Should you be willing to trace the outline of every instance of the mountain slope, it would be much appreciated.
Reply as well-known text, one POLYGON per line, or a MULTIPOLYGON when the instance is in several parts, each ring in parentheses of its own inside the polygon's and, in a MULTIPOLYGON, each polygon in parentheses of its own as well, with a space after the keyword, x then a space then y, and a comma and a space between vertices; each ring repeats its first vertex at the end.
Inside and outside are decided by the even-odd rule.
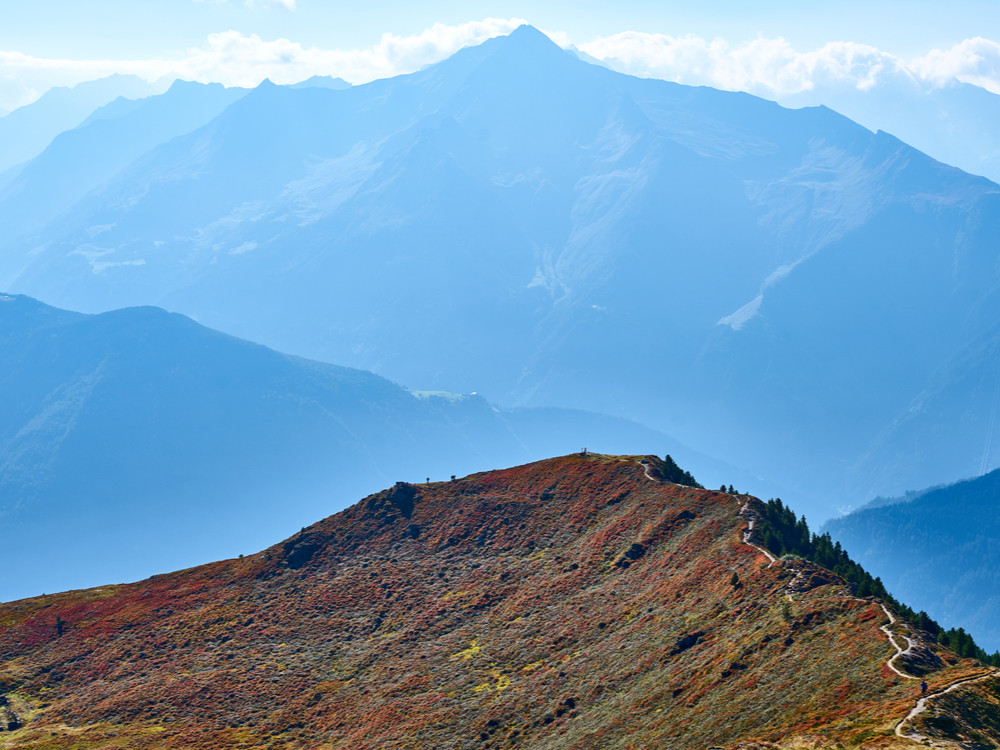
POLYGON ((956 166, 972 174, 982 175, 996 182, 1000 181, 1000 143, 994 130, 987 124, 1000 116, 1000 96, 979 86, 952 81, 943 85, 919 83, 906 73, 898 72, 863 90, 853 85, 819 86, 808 92, 776 97, 783 105, 797 107, 824 104, 873 130, 880 129, 891 133, 924 152, 943 162, 956 166))
POLYGON ((995 465, 997 460, 996 427, 1000 406, 1000 325, 985 327, 983 334, 939 365, 920 392, 915 395, 902 413, 879 433, 852 469, 855 474, 877 477, 872 486, 886 486, 885 478, 900 473, 900 466, 919 465, 907 472, 911 480, 906 489, 937 486, 961 477, 982 475, 995 465))
POLYGON ((0 544, 9 558, 33 561, 0 578, 0 599, 140 577, 254 549, 395 480, 441 478, 487 467, 499 459, 514 463, 569 450, 655 447, 669 451, 705 477, 731 474, 729 468, 700 458, 660 433, 622 419, 569 410, 497 409, 478 396, 412 392, 370 373, 291 357, 207 329, 186 318, 154 308, 128 309, 92 316, 54 309, 25 297, 0 296, 0 487, 0 544))
POLYGON ((221 85, 176 81, 165 93, 137 101, 117 99, 94 112, 78 127, 59 134, 40 155, 24 166, 0 192, 0 220, 23 233, 34 230, 59 216, 91 191, 104 183, 133 161, 157 145, 195 129, 213 119, 231 103, 245 95, 246 89, 226 88, 221 85))
POLYGON ((135 76, 113 75, 102 79, 81 83, 72 87, 54 87, 30 104, 18 108, 0 118, 0 173, 37 156, 59 133, 76 127, 96 109, 120 97, 135 99, 160 93, 167 86, 158 82, 151 84, 135 76))
MULTIPOLYGON (((0 689, 17 721, 0 748, 196 748, 321 746, 339 748, 735 747, 740 742, 778 742, 780 747, 912 747, 900 733, 997 745, 998 734, 982 721, 997 712, 987 679, 931 700, 927 711, 903 722, 920 692, 906 670, 926 675, 932 694, 949 685, 989 674, 972 663, 918 646, 923 662, 897 656, 881 627, 888 619, 877 602, 853 598, 836 577, 805 562, 774 564, 741 537, 758 501, 660 482, 658 459, 573 455, 444 483, 396 484, 260 553, 123 586, 62 594, 0 605, 0 689), (974 710, 984 710, 974 731, 969 722, 974 710)), ((896 622, 895 637, 921 637, 896 622)))
MULTIPOLYGON (((565 406, 605 411, 681 431, 694 446, 790 487, 812 518, 829 517, 837 506, 903 490, 928 471, 924 460, 899 461, 889 476, 864 459, 938 374, 994 326, 1000 304, 995 242, 1000 214, 1000 187, 939 163, 884 133, 873 133, 826 108, 788 110, 752 96, 632 78, 578 60, 526 26, 420 72, 338 91, 263 84, 203 127, 148 151, 58 219, 16 240, 0 240, 0 284, 81 311, 150 303, 185 312, 212 326, 291 352, 371 370, 397 381, 456 392, 478 392, 504 404, 565 406)), ((980 435, 959 435, 954 464, 940 465, 938 482, 968 473, 960 457, 981 455, 980 435)))
POLYGON ((995 511, 1000 497, 1000 474, 999 470, 975 479, 927 490, 910 499, 858 510, 844 517, 829 521, 826 527, 859 562, 881 578, 889 588, 914 606, 923 609, 949 627, 963 625, 987 651, 1000 650, 1000 597, 996 594, 1000 587, 1000 522, 995 511))

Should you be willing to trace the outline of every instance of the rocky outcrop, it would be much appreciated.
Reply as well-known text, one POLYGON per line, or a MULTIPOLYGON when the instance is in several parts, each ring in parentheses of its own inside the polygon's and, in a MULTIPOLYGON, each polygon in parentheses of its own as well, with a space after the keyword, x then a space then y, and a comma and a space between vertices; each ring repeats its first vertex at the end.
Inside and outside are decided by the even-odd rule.
POLYGON ((23 726, 22 722, 17 713, 16 714, 10 700, 7 695, 0 695, 0 731, 13 731, 19 729, 23 726))

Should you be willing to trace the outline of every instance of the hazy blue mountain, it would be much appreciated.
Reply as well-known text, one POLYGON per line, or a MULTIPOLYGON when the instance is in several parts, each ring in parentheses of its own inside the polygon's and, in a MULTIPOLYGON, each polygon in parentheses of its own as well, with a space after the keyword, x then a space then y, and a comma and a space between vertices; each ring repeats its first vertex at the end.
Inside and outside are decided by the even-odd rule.
POLYGON ((862 90, 855 85, 822 84, 798 95, 780 97, 779 102, 789 106, 800 106, 824 104, 870 128, 887 131, 937 159, 977 175, 983 175, 994 181, 1000 181, 1000 136, 993 124, 1000 120, 1000 96, 978 86, 956 82, 941 86, 921 82, 902 72, 886 76, 872 87, 862 90))
POLYGON ((182 316, 147 306, 90 316, 59 310, 23 296, 0 296, 0 546, 9 560, 32 561, 0 580, 0 599, 132 578, 253 550, 277 533, 293 532, 318 514, 339 510, 358 497, 400 480, 420 482, 582 450, 635 453, 670 452, 702 478, 721 481, 735 472, 682 446, 662 434, 619 418, 559 409, 496 409, 479 396, 411 392, 371 373, 299 359, 207 329, 182 316))
POLYGON ((204 84, 176 80, 164 94, 137 100, 117 99, 94 112, 78 127, 58 135, 43 152, 20 170, 15 178, 0 188, 0 221, 16 231, 28 232, 59 216, 92 190, 108 180, 141 155, 176 136, 189 132, 211 120, 231 103, 246 94, 246 89, 224 87, 220 84, 204 84))
POLYGON ((946 627, 964 626, 987 651, 1000 650, 1000 515, 996 512, 1000 499, 1000 469, 981 477, 917 493, 889 504, 862 508, 844 517, 829 521, 825 527, 866 569, 879 576, 890 591, 916 609, 924 609, 946 627))
MULTIPOLYGON (((888 475, 864 461, 939 375, 999 320, 996 255, 1000 201, 999 186, 935 161, 884 132, 873 133, 827 108, 789 110, 749 95, 628 77, 582 61, 527 26, 416 73, 342 90, 279 87, 266 82, 199 129, 153 148, 61 216, 18 240, 0 240, 0 285, 87 312, 151 303, 188 313, 205 324, 297 354, 367 369, 415 387, 479 393, 501 404, 580 407, 627 416, 683 436, 687 443, 791 487, 794 505, 820 520, 839 506, 967 474, 963 465, 903 458, 888 475)), ((960 434, 954 456, 981 456, 982 436, 960 434)), ((2 201, 0 210, 16 226, 16 214, 2 201)))
POLYGON ((78 84, 72 87, 54 87, 30 104, 17 108, 0 118, 0 173, 41 153, 53 138, 63 131, 76 127, 96 109, 119 97, 135 99, 157 94, 164 90, 166 82, 149 83, 139 77, 117 74, 102 79, 78 84))
POLYGON ((853 475, 872 477, 872 486, 888 486, 888 477, 900 475, 905 467, 908 488, 940 485, 943 479, 981 475, 997 465, 998 446, 1000 442, 1000 323, 987 328, 982 335, 941 363, 898 416, 873 439, 868 449, 850 469, 853 475))
MULTIPOLYGON (((779 91, 759 82, 751 87, 751 92, 792 108, 826 106, 846 116, 873 131, 884 130, 936 159, 976 175, 982 175, 996 182, 1000 181, 1000 135, 994 125, 1000 118, 1000 96, 980 86, 962 83, 957 80, 926 79, 884 56, 882 61, 868 60, 846 75, 835 73, 824 63, 814 70, 808 88, 792 93, 779 91), (858 78, 865 70, 868 74, 863 82, 858 78)), ((624 72, 635 71, 641 75, 651 72, 639 63, 613 58, 600 60, 574 48, 573 53, 586 61, 624 72)))
POLYGON ((326 88, 336 90, 341 90, 351 87, 350 83, 342 78, 329 76, 314 75, 309 78, 294 84, 290 84, 290 88, 306 88, 313 87, 326 88))

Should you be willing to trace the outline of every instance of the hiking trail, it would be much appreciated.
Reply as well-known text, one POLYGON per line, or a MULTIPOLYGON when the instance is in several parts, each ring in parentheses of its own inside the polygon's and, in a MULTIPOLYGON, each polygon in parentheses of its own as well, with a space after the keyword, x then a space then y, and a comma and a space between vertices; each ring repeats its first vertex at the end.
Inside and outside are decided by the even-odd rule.
MULTIPOLYGON (((929 702, 962 686, 996 677, 999 670, 991 670, 986 673, 961 679, 940 690, 925 695, 918 699, 914 707, 895 725, 894 732, 897 736, 933 747, 943 748, 958 747, 956 743, 944 740, 935 740, 915 730, 908 731, 903 728, 922 713, 928 710, 929 702)), ((882 602, 877 602, 888 619, 887 623, 879 628, 885 635, 895 652, 886 662, 886 666, 897 675, 907 680, 921 680, 921 677, 909 674, 896 666, 895 661, 901 657, 913 654, 915 648, 921 644, 909 635, 901 635, 893 632, 891 628, 898 620, 882 602), (896 638, 905 639, 906 647, 901 647, 896 638)), ((752 536, 756 518, 750 509, 749 497, 742 503, 738 514, 747 520, 748 528, 742 531, 742 541, 765 555, 769 561, 768 568, 778 562, 774 555, 767 550, 753 543, 752 536)), ((796 577, 786 588, 787 595, 791 600, 795 582, 803 575, 800 569, 795 569, 796 577)), ((868 602, 868 600, 848 596, 857 601, 868 602)))
MULTIPOLYGON (((940 690, 926 694, 918 699, 914 707, 895 725, 894 732, 896 736, 935 748, 956 748, 959 744, 946 740, 935 740, 915 730, 907 731, 904 727, 918 716, 928 710, 931 701, 966 685, 998 677, 1000 670, 992 669, 986 673, 960 679, 940 690)), ((804 576, 801 568, 794 567, 784 560, 780 560, 768 550, 754 543, 753 534, 758 516, 750 507, 750 495, 735 495, 740 506, 737 514, 746 520, 747 526, 741 533, 742 542, 768 558, 768 568, 778 564, 794 572, 795 576, 784 589, 787 597, 794 601, 792 594, 797 591, 797 584, 804 576)), ((895 652, 886 662, 886 666, 899 677, 909 680, 922 680, 920 676, 909 674, 896 666, 897 659, 913 654, 920 643, 909 635, 894 633, 891 627, 899 621, 880 600, 879 605, 889 621, 880 627, 895 652), (901 647, 897 638, 905 639, 906 647, 901 647)), ((662 484, 666 481, 650 474, 651 463, 643 459, 637 462, 643 467, 646 479, 662 484)), ((871 601, 845 594, 845 598, 867 603, 871 601)))
POLYGON ((911 721, 926 710, 928 701, 946 694, 964 685, 982 681, 997 676, 997 671, 991 670, 985 674, 964 678, 959 680, 942 690, 927 694, 919 699, 914 707, 895 727, 895 735, 927 745, 940 748, 959 747, 959 743, 948 741, 936 741, 914 730, 907 732, 903 728, 906 723, 911 721))

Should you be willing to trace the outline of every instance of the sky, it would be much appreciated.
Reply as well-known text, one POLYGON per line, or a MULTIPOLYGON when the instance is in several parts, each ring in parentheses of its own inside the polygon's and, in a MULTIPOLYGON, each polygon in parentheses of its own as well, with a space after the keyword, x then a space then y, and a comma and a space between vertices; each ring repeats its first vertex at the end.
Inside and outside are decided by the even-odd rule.
POLYGON ((428 0, 424 2, 334 3, 327 0, 90 0, 0 0, 0 114, 29 102, 54 85, 69 85, 121 71, 153 79, 162 76, 221 81, 229 85, 254 85, 267 76, 282 84, 317 74, 338 75, 354 83, 409 72, 526 22, 543 30, 563 46, 572 45, 600 58, 614 58, 628 72, 753 91, 761 79, 768 86, 803 86, 816 71, 829 75, 833 66, 861 83, 872 67, 897 66, 922 76, 950 76, 1000 91, 1000 4, 993 0, 907 0, 844 0, 821 5, 797 0, 703 0, 699 4, 664 0, 552 0, 530 3, 519 0, 428 0))

